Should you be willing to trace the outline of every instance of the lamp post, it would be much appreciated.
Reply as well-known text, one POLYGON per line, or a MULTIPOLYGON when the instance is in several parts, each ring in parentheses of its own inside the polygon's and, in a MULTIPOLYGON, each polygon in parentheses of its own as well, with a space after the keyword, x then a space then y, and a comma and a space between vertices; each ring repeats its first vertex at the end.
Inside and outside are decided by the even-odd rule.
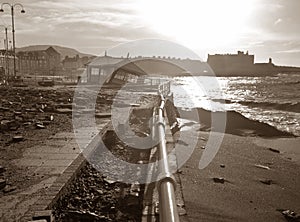
POLYGON ((6 26, 2 25, 0 26, 5 28, 5 41, 4 39, 5 46, 4 44, 5 50, 5 65, 6 63, 5 73, 7 80, 9 77, 9 62, 8 58, 9 56, 8 49, 9 51, 8 44, 8 27, 10 26, 6 26))
POLYGON ((4 12, 3 6, 6 5, 10 6, 11 10, 12 23, 12 27, 13 43, 13 50, 14 66, 14 77, 16 77, 16 60, 15 43, 15 33, 14 16, 14 8, 18 6, 21 7, 21 11, 19 12, 24 13, 25 13, 25 11, 22 4, 18 3, 13 4, 7 3, 2 3, 1 6, 0 12, 4 12))

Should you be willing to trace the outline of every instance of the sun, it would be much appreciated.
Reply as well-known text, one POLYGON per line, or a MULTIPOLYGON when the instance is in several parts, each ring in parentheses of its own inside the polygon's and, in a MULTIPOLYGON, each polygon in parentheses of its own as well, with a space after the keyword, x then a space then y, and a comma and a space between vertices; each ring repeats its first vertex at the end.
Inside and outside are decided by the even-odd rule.
POLYGON ((251 13, 256 5, 256 0, 184 0, 186 1, 178 0, 139 0, 138 10, 141 18, 146 22, 147 26, 156 32, 182 43, 189 47, 193 48, 198 47, 207 48, 227 46, 235 42, 247 28, 251 13))

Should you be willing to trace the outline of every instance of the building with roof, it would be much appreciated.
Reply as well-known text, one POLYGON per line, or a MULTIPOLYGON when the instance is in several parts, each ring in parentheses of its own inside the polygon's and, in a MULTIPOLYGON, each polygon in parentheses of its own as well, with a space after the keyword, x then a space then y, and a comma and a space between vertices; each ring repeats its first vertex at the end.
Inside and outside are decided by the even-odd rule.
POLYGON ((137 80, 139 76, 145 75, 152 76, 171 76, 194 75, 207 75, 212 72, 210 68, 207 63, 196 60, 190 60, 188 59, 184 60, 172 58, 160 57, 148 57, 124 58, 107 56, 105 53, 105 56, 101 56, 96 58, 87 65, 87 82, 96 84, 100 82, 112 83, 133 82, 137 80))
POLYGON ((80 58, 79 55, 77 55, 73 57, 66 56, 63 60, 62 63, 63 69, 67 71, 70 70, 78 70, 76 69, 82 68, 89 62, 90 58, 86 56, 80 58))
POLYGON ((61 69, 61 54, 52 47, 51 46, 44 50, 30 51, 22 51, 17 53, 19 69, 18 70, 21 75, 35 75, 33 74, 42 75, 54 75, 60 71, 61 69))

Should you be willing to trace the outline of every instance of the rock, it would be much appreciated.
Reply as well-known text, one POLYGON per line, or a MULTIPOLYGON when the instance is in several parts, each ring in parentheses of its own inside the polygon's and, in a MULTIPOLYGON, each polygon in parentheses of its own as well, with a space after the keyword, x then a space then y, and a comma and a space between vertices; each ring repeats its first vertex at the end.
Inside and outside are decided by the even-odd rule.
POLYGON ((22 135, 17 135, 13 137, 12 141, 15 142, 19 142, 24 140, 24 139, 22 135))
POLYGON ((61 109, 56 109, 57 114, 58 113, 65 114, 72 114, 72 109, 67 109, 59 108, 61 109))
POLYGON ((4 187, 5 189, 6 184, 6 180, 2 179, 0 179, 0 189, 1 191, 4 187))
POLYGON ((221 168, 225 168, 225 165, 224 164, 220 164, 220 166, 221 168))
POLYGON ((0 174, 4 173, 6 169, 2 166, 0 164, 0 174))
POLYGON ((198 138, 203 141, 207 141, 207 139, 203 137, 198 138))
POLYGON ((287 221, 300 222, 300 215, 295 213, 294 211, 290 210, 284 210, 280 213, 282 213, 287 220, 287 221))
POLYGON ((280 153, 280 151, 276 149, 273 148, 269 148, 269 150, 276 153, 280 153))
POLYGON ((267 166, 262 165, 258 164, 253 165, 258 168, 265 169, 265 170, 269 170, 271 169, 267 166))
POLYGON ((36 123, 36 128, 39 129, 45 129, 45 126, 44 125, 40 123, 36 123))
POLYGON ((117 182, 116 181, 108 179, 109 178, 105 178, 104 181, 109 184, 113 184, 117 182))
POLYGON ((224 178, 220 177, 218 178, 213 178, 214 182, 216 183, 220 183, 224 184, 225 180, 224 178))
POLYGON ((268 179, 263 179, 265 180, 260 180, 260 182, 264 184, 269 185, 273 184, 273 181, 268 179))
POLYGON ((95 117, 98 118, 107 118, 111 117, 111 113, 95 113, 95 117))
POLYGON ((6 186, 3 190, 4 193, 8 193, 13 191, 17 189, 17 187, 16 186, 12 186, 6 185, 6 186))

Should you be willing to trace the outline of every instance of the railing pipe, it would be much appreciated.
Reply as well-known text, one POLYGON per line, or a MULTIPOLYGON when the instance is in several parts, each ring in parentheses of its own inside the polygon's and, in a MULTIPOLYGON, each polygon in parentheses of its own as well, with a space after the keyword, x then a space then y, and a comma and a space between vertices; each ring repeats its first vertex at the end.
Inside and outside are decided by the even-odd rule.
POLYGON ((179 222, 179 216, 177 211, 177 207, 175 199, 175 189, 176 183, 171 173, 169 168, 167 148, 166 146, 165 131, 164 110, 166 102, 162 94, 161 96, 161 103, 158 109, 157 128, 157 134, 159 141, 159 146, 158 144, 159 152, 159 158, 161 163, 159 167, 161 179, 158 184, 159 198, 159 214, 160 222, 179 222))

